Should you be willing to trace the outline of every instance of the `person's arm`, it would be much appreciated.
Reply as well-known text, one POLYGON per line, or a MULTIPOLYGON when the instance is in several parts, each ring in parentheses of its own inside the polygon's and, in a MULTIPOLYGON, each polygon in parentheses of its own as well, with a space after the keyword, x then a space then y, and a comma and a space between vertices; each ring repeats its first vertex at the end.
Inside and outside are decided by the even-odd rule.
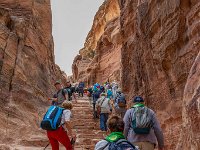
POLYGON ((57 101, 58 101, 57 94, 54 94, 52 98, 48 98, 48 100, 57 101))
POLYGON ((57 101, 59 100, 56 98, 48 98, 48 100, 57 101))
POLYGON ((100 97, 96 102, 95 108, 96 106, 96 109, 98 105, 99 107, 100 103, 100 97))
POLYGON ((72 122, 70 121, 71 115, 71 111, 63 111, 64 115, 65 123, 65 127, 67 128, 68 134, 69 135, 72 137, 76 137, 76 135, 77 134, 73 133, 72 128, 72 122))
POLYGON ((130 122, 131 124, 130 120, 131 114, 131 109, 130 109, 128 110, 127 110, 125 115, 123 119, 124 123, 124 135, 127 140, 129 130, 130 128, 130 122))
POLYGON ((158 148, 159 150, 163 150, 164 148, 164 138, 162 130, 156 116, 155 115, 154 113, 152 117, 153 122, 153 126, 154 132, 156 136, 158 143, 158 148))
POLYGON ((111 100, 109 100, 108 103, 110 111, 111 114, 112 112, 112 107, 111 100))
POLYGON ((68 100, 69 98, 68 90, 64 89, 63 88, 65 96, 65 100, 68 100))
POLYGON ((71 122, 69 121, 65 121, 65 125, 68 131, 68 134, 73 138, 77 137, 76 136, 76 134, 74 132, 73 134, 71 122))

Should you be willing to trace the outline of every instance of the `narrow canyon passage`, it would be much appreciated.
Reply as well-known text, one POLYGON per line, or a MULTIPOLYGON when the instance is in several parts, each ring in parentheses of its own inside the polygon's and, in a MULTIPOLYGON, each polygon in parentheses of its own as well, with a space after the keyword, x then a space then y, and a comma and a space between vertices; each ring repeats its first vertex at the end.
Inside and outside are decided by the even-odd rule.
MULTIPOLYGON (((92 27, 85 41, 83 48, 79 50, 79 54, 74 59, 72 66, 65 62, 65 65, 72 68, 73 75, 67 77, 73 83, 84 81, 87 86, 97 83, 111 82, 115 80, 119 83, 122 90, 126 96, 128 104, 133 96, 140 95, 146 100, 148 107, 155 111, 160 122, 164 134, 166 150, 200 150, 200 51, 200 0, 105 0, 95 15, 92 27)), ((56 93, 54 85, 55 81, 60 80, 66 84, 66 75, 55 62, 54 45, 54 40, 52 34, 52 13, 50 0, 0 0, 0 109, 0 150, 41 150, 48 142, 45 131, 39 128, 39 124, 44 113, 49 105, 47 98, 56 93)), ((96 141, 103 138, 103 132, 99 131, 99 123, 92 119, 92 112, 86 97, 74 104, 74 120, 78 136, 76 149, 92 149, 96 141)), ((73 49, 65 49, 70 53, 73 49)), ((66 44, 71 41, 66 40, 66 44)))

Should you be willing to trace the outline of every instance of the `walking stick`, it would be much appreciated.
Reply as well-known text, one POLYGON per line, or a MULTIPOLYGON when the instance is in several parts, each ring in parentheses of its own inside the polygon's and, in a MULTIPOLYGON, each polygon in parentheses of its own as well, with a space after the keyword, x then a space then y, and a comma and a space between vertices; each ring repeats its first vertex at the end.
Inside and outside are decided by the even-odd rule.
POLYGON ((44 150, 48 147, 50 143, 48 143, 44 149, 44 150))

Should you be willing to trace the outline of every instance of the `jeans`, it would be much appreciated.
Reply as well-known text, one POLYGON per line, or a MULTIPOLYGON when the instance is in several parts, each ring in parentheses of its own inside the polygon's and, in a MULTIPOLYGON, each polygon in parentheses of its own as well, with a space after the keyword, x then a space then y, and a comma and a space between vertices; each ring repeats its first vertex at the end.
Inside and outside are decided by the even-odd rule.
POLYGON ((107 131, 107 122, 109 115, 108 113, 101 113, 100 116, 100 129, 103 131, 107 131))

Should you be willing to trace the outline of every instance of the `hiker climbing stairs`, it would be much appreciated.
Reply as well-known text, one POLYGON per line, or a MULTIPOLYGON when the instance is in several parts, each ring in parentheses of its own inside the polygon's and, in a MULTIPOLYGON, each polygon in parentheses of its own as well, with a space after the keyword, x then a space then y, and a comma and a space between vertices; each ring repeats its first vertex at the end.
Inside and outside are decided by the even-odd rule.
POLYGON ((93 118, 92 111, 93 113, 92 108, 87 97, 83 97, 83 98, 78 99, 78 103, 73 102, 73 116, 72 120, 73 124, 73 130, 77 132, 77 138, 75 148, 75 150, 93 150, 96 143, 104 137, 106 133, 99 130, 99 120, 94 120, 93 118))

